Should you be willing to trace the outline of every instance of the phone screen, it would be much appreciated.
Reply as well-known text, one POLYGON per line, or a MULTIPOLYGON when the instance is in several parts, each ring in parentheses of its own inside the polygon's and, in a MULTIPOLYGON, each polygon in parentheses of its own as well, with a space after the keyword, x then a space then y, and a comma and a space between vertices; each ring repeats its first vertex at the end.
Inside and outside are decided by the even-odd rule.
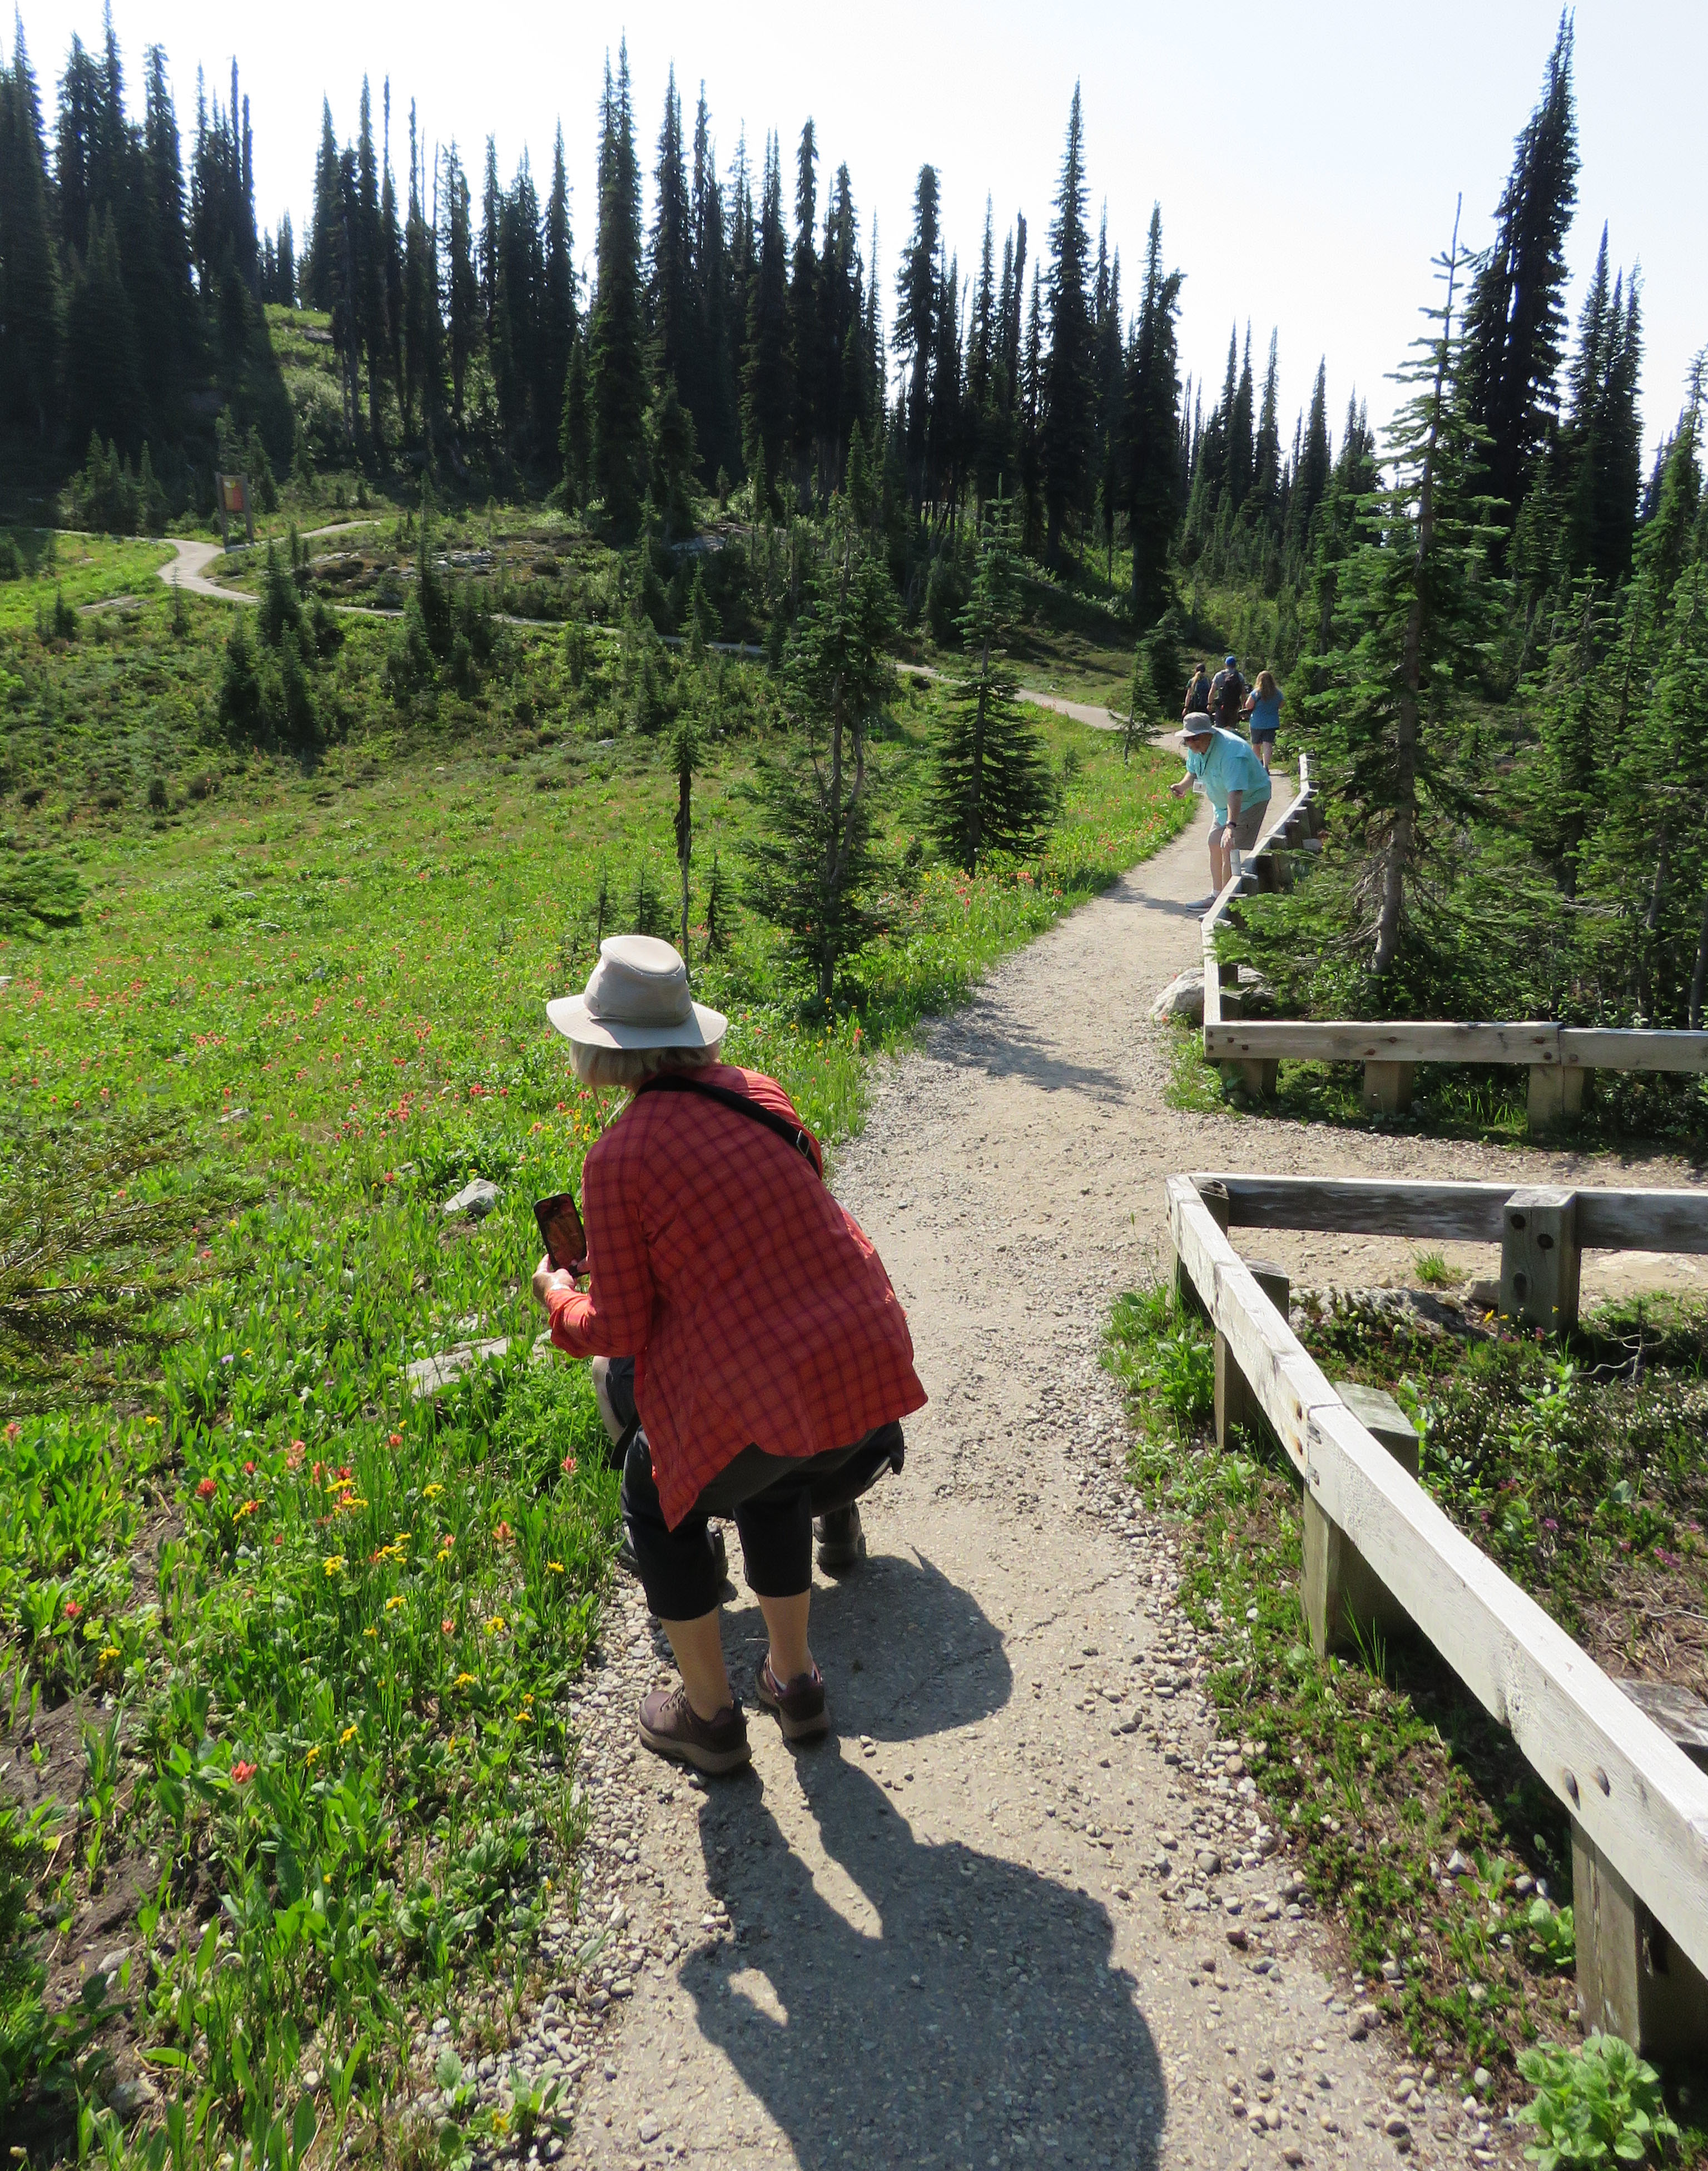
POLYGON ((585 1271, 586 1245, 585 1233, 573 1193, 565 1193, 536 1201, 533 1210, 552 1267, 577 1273, 585 1271))

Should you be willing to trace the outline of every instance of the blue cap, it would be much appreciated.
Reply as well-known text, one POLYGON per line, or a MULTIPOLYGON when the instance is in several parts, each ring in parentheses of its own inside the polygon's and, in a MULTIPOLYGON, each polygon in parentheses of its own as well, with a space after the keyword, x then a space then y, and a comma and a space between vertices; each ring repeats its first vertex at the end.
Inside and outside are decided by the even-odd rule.
POLYGON ((1237 662, 1236 656, 1229 653, 1224 659, 1225 666, 1229 668, 1236 667, 1237 662))

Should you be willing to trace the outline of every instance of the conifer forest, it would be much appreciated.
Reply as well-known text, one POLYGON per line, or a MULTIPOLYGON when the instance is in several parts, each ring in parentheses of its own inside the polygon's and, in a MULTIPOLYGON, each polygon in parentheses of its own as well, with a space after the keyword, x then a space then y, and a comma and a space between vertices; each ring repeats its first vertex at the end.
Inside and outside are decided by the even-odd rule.
MULTIPOLYGON (((531 1363, 532 1198, 572 1185, 615 1104, 575 1082, 540 1020, 614 932, 667 935, 731 1026, 731 1060, 773 1074, 831 1144, 859 1131, 875 1075, 1010 954, 1159 855, 1193 819, 1172 737, 1200 662, 1279 682, 1277 785, 1307 754, 1324 825, 1286 889, 1247 898, 1225 941, 1252 1016, 1701 1029, 1708 1023, 1708 344, 1679 386, 1646 375, 1640 233, 1614 247, 1581 158, 1571 15, 1509 98, 1515 134, 1505 186, 1442 233, 1385 426, 1322 353, 1301 412, 1283 411, 1279 335, 1236 314, 1218 375, 1185 373, 1181 325, 1230 304, 1193 292, 1171 251, 1166 197, 1139 232, 1112 233, 1075 88, 1049 202, 1004 206, 999 172, 953 177, 985 201, 976 261, 950 247, 941 171, 922 141, 908 231, 884 233, 806 117, 730 140, 672 69, 660 112, 640 113, 620 38, 568 124, 597 128, 597 192, 575 200, 561 126, 547 157, 429 138, 403 78, 361 83, 355 136, 301 114, 299 224, 258 206, 250 101, 238 62, 188 87, 161 46, 125 52, 105 31, 46 56, 14 24, 0 86, 0 2138, 30 2170, 265 2171, 580 2165, 571 2111, 641 1961, 576 1909, 602 1798, 576 1760, 620 1535, 618 1482, 585 1367, 531 1363), (565 2025, 556 2066, 503 2066, 550 1985, 565 2025)), ((1479 1735, 1434 1796, 1428 1841, 1394 1825, 1381 1870, 1454 1915, 1420 1970, 1370 1857, 1300 1854, 1294 1904, 1345 1905, 1348 1954, 1409 2046, 1487 2105, 1516 2104, 1541 2034, 1566 2030, 1571 1847, 1479 1735), (1466 1832, 1501 1872, 1556 1849, 1518 1941, 1434 1872, 1466 1832)), ((1210 1341, 1155 1297, 1119 1300, 1107 1367, 1184 1445, 1209 1407, 1210 1341)), ((1689 1070, 1595 1075, 1581 1144, 1701 1161, 1708 1080, 1689 1070)), ((1352 1064, 1283 1064, 1279 1107, 1256 1105, 1172 1028, 1170 1111, 1365 1129, 1352 1064)), ((1414 1130, 1504 1150, 1523 1131, 1523 1069, 1420 1069, 1414 1130)), ((1438 1408, 1482 1525, 1475 1395, 1512 1391, 1512 1439, 1532 1453, 1573 1383, 1517 1370, 1438 1408)), ((1664 1520, 1619 1495, 1619 1542, 1700 1582, 1700 1453, 1664 1520)), ((1276 1478, 1245 1464, 1191 1496, 1233 1551, 1276 1478)), ((1571 1503, 1501 1562, 1559 1611, 1571 1503)), ((1468 1737, 1405 1705, 1407 1756, 1458 1759, 1468 1737)), ((1606 2132, 1622 2160, 1681 2161, 1659 2125, 1606 2132)), ((1181 1498, 1175 1446, 1127 1473, 1164 1504, 1181 1498)), ((1341 1770, 1357 1729, 1317 1765, 1278 1753, 1266 1788, 1341 1770)), ((1309 1672, 1288 1613, 1277 1671, 1309 1672)), ((1602 1477, 1630 1447, 1595 1431, 1602 1477)))

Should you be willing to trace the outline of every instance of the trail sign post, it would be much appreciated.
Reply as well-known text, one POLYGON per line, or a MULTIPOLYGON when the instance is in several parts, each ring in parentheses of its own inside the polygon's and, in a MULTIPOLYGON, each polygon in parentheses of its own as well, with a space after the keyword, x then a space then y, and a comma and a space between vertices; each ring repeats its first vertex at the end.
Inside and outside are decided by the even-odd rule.
POLYGON ((223 549, 230 550, 229 528, 232 518, 239 515, 244 520, 247 540, 251 545, 254 540, 253 512, 246 476, 241 474, 217 474, 216 479, 223 549))

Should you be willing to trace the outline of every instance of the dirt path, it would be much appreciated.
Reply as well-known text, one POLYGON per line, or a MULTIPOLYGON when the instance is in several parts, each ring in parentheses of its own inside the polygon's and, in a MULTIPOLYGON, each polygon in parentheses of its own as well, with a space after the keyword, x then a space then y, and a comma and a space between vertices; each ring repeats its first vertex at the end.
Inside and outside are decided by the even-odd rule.
MULTIPOLYGON (((206 568, 225 554, 221 544, 201 539, 167 537, 175 556, 158 568, 159 579, 169 587, 179 587, 183 592, 227 603, 254 604, 259 597, 207 579, 206 568)), ((302 541, 379 524, 372 518, 335 523, 302 534, 302 541)), ((340 606, 357 610, 361 607, 340 606)))
MULTIPOLYGON (((1153 990, 1197 953, 1202 826, 1004 965, 974 999, 879 1080, 866 1131, 838 1158, 834 1186, 877 1242, 908 1310, 931 1406, 910 1423, 908 1470, 868 1502, 869 1563, 815 1598, 814 1643, 831 1687, 836 1737, 797 1757, 758 1713, 752 1774, 706 1788, 635 1748, 633 1699, 667 1669, 630 1584, 581 1708, 595 1817, 582 1919, 610 1925, 590 2002, 611 2008, 602 2050, 570 1999, 523 2043, 523 2058, 570 2072, 581 2106, 565 2162, 606 2167, 687 2159, 721 2167, 924 2164, 1379 2164, 1403 2147, 1432 2163, 1517 2153, 1435 2087, 1404 2108, 1395 2052, 1359 2025, 1352 1984, 1323 1975, 1330 1943, 1290 1897, 1241 1773, 1207 1729, 1191 1630, 1172 1605, 1172 1542, 1120 1482, 1123 1412, 1098 1357, 1109 1302, 1157 1261, 1166 1171, 1210 1166, 1523 1177, 1579 1168, 1567 1157, 1170 1112, 1163 1103, 1168 1050, 1144 1011, 1153 990), (1165 1904, 1154 1863, 1169 1853, 1202 1868, 1165 1904)), ((1300 1237, 1278 1243, 1299 1281, 1367 1280, 1404 1268, 1405 1252, 1379 1243, 1300 1237)), ((729 1610, 725 1642, 744 1684, 763 1646, 759 1614, 743 1589, 729 1610)), ((1651 1165, 1652 1181, 1690 1181, 1678 1167, 1651 1165)))

